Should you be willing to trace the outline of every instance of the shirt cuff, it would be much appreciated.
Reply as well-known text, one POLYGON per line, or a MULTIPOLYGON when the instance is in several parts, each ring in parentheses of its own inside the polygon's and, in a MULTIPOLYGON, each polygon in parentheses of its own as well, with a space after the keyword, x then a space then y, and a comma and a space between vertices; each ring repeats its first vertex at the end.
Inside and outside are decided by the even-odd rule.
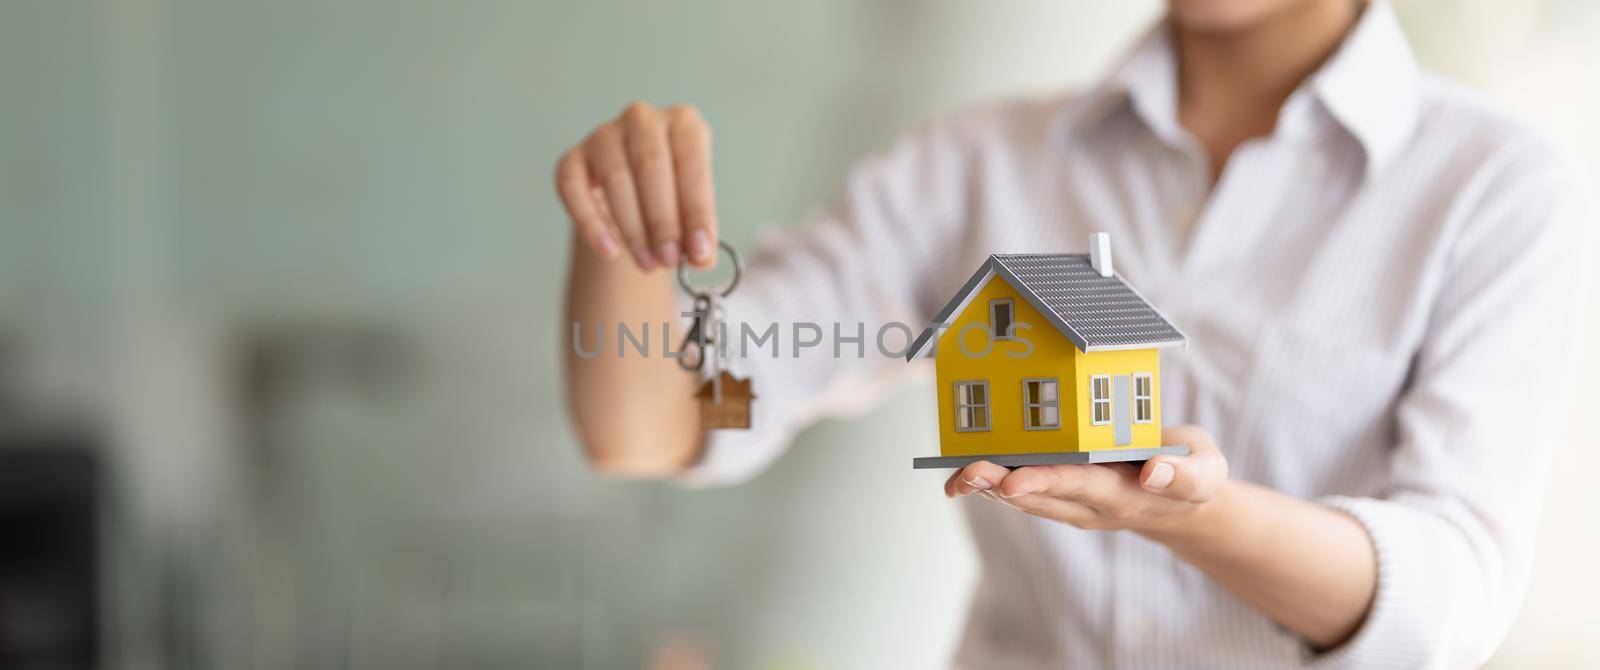
POLYGON ((1351 515, 1366 528, 1374 546, 1377 560, 1377 590, 1364 620, 1354 635, 1340 646, 1312 655, 1311 668, 1407 668, 1428 667, 1438 656, 1443 624, 1449 613, 1450 566, 1436 565, 1428 558, 1439 553, 1441 520, 1425 511, 1395 502, 1369 498, 1333 496, 1321 499, 1322 503, 1351 515))

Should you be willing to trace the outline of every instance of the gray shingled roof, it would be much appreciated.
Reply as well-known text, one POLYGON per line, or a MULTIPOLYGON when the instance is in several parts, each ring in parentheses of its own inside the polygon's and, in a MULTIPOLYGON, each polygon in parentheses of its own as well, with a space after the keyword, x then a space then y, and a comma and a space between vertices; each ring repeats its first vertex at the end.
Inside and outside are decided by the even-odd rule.
MULTIPOLYGON (((1081 350, 1086 352, 1185 345, 1186 337, 1119 276, 1103 277, 1093 268, 1088 254, 992 254, 933 321, 945 325, 993 275, 998 275, 1010 284, 1036 309, 1081 350)), ((919 336, 908 352, 908 361, 923 352, 937 333, 930 329, 919 336)))

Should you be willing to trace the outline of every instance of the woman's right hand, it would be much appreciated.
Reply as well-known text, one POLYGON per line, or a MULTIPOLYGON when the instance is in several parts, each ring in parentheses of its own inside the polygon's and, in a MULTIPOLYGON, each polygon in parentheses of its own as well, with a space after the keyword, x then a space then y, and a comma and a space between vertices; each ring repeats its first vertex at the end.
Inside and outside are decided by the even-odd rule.
POLYGON ((626 248, 639 268, 648 272, 660 267, 675 268, 682 257, 701 269, 712 265, 716 258, 717 224, 711 166, 710 130, 698 110, 689 104, 662 109, 639 101, 628 105, 618 117, 599 126, 585 140, 562 155, 555 170, 556 186, 577 234, 600 259, 615 260, 626 248))

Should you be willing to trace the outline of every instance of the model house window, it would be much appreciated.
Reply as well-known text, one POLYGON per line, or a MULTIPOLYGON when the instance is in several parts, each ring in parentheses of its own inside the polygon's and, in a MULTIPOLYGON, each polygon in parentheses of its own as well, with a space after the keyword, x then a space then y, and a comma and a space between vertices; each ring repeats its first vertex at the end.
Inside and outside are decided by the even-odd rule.
POLYGON ((1134 408, 1134 423, 1153 423, 1153 376, 1149 373, 1137 373, 1133 375, 1134 390, 1133 394, 1134 408))
POLYGON ((1091 418, 1091 425, 1101 425, 1110 423, 1112 414, 1111 401, 1111 381, 1109 376, 1097 375, 1090 378, 1091 418))
POLYGON ((990 301, 990 318, 991 336, 994 341, 1012 340, 1012 327, 1014 320, 1014 302, 1010 299, 998 299, 990 301))
POLYGON ((1046 379, 1027 379, 1023 381, 1024 426, 1027 430, 1060 429, 1059 414, 1058 381, 1054 377, 1046 379))
POLYGON ((988 385, 988 381, 966 381, 964 382, 955 382, 954 389, 955 393, 956 431, 961 432, 988 431, 990 427, 990 415, 988 385))

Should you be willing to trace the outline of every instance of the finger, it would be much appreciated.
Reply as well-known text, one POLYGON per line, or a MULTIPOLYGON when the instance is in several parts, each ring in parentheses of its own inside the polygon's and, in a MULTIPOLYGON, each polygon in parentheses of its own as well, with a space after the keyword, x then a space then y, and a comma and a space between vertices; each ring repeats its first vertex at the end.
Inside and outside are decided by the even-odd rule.
POLYGON ((627 245, 640 268, 647 271, 655 269, 657 263, 648 246, 649 241, 640 214, 637 193, 625 151, 621 130, 614 124, 606 124, 595 131, 585 145, 585 154, 593 179, 605 190, 607 203, 614 222, 620 230, 627 245))
POLYGON ((681 252, 676 183, 664 116, 656 109, 648 104, 637 102, 630 105, 620 119, 629 162, 638 190, 646 231, 650 240, 650 247, 659 263, 670 268, 677 266, 681 252))
POLYGON ((947 497, 956 497, 964 495, 971 492, 964 493, 956 489, 963 481, 965 475, 964 468, 954 470, 947 479, 944 486, 947 497))
POLYGON ((602 189, 595 185, 590 192, 590 199, 613 238, 619 241, 624 240, 623 235, 611 212, 606 192, 602 189))
POLYGON ((1120 478, 1114 470, 1099 465, 1050 465, 1019 468, 1013 471, 1001 484, 998 490, 1001 496, 1008 498, 1031 494, 1038 494, 1095 505, 1109 500, 1119 493, 1120 478))
POLYGON ((1226 479, 1226 467, 1213 467, 1211 458, 1162 456, 1148 461, 1140 473, 1140 484, 1143 489, 1169 499, 1197 503, 1209 501, 1217 489, 1226 479))
POLYGON ((1026 494, 1010 498, 1000 499, 1003 503, 1028 514, 1066 523, 1082 528, 1098 527, 1101 517, 1095 510, 1085 504, 1041 494, 1026 494))
POLYGON ((966 466, 957 472, 956 481, 953 487, 956 495, 969 495, 977 491, 986 491, 992 489, 1002 481, 1010 473, 1008 469, 986 461, 977 461, 966 466))
POLYGON ((1185 425, 1168 426, 1162 433, 1162 443, 1168 445, 1183 445, 1189 447, 1191 456, 1210 455, 1220 455, 1220 450, 1216 444, 1214 438, 1205 428, 1195 425, 1185 425))
POLYGON ((621 251, 621 241, 611 229, 609 219, 603 216, 592 198, 592 185, 589 178, 589 171, 582 151, 574 149, 565 153, 558 162, 555 177, 558 192, 578 235, 599 257, 609 260, 616 257, 621 251))
POLYGON ((1227 463, 1208 432, 1191 426, 1179 426, 1164 431, 1163 442, 1167 444, 1182 444, 1190 446, 1190 456, 1160 456, 1145 463, 1139 475, 1140 484, 1143 489, 1170 499, 1192 502, 1207 502, 1227 478, 1227 463))
POLYGON ((711 137, 709 128, 700 113, 693 106, 679 105, 668 110, 668 134, 674 162, 674 173, 678 189, 678 201, 685 238, 685 251, 691 263, 700 267, 709 267, 715 263, 718 231, 711 163, 711 137))
POLYGON ((593 186, 590 191, 590 198, 596 211, 603 220, 604 224, 621 240, 621 233, 615 222, 614 216, 612 215, 605 190, 597 186, 593 186))

